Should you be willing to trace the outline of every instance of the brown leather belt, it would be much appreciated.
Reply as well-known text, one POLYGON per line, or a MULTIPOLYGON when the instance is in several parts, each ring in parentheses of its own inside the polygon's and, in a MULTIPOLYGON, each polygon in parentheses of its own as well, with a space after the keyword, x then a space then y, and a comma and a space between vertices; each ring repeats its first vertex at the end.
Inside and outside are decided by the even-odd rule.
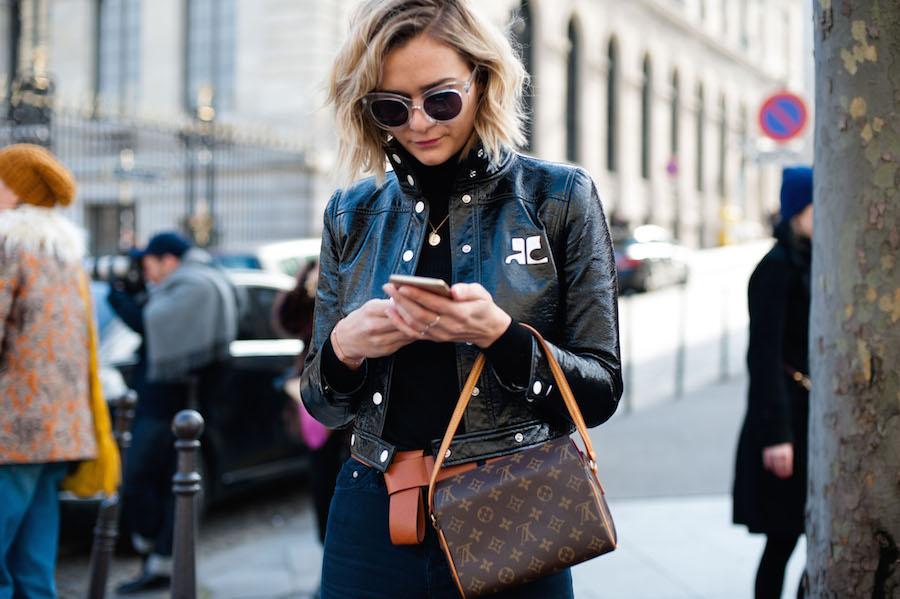
MULTIPOLYGON (((412 545, 421 543, 424 539, 425 525, 424 491, 428 486, 435 459, 430 455, 425 455, 423 449, 414 451, 399 451, 395 453, 392 463, 384 475, 387 490, 390 497, 389 524, 391 542, 395 545, 412 545)), ((475 467, 475 462, 456 466, 442 468, 437 480, 442 480, 475 467)), ((354 456, 361 463, 365 463, 354 456)))

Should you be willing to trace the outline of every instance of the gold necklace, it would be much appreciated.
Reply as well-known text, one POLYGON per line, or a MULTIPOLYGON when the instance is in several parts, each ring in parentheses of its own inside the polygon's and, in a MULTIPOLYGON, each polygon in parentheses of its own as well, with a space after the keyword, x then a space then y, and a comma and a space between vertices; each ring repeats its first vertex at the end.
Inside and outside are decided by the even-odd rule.
POLYGON ((440 244, 441 240, 441 236, 437 232, 447 221, 449 217, 449 213, 445 217, 440 223, 437 227, 433 226, 429 219, 428 223, 432 230, 430 235, 428 237, 428 242, 433 248, 440 244))

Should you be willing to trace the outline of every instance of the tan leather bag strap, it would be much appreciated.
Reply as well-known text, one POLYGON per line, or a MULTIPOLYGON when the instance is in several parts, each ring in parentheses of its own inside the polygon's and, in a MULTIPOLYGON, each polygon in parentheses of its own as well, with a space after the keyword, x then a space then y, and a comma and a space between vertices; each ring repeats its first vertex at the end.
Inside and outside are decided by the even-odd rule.
MULTIPOLYGON (((435 521, 433 513, 434 509, 434 488, 444 459, 464 413, 471 398, 472 392, 483 370, 486 358, 482 352, 478 357, 462 390, 456 407, 452 415, 435 460, 429 483, 428 496, 428 504, 433 524, 435 521)), ((569 385, 561 368, 552 353, 547 343, 537 330, 526 324, 521 325, 530 330, 541 346, 546 357, 558 388, 568 411, 582 439, 591 469, 596 475, 596 455, 582 415, 569 385)))

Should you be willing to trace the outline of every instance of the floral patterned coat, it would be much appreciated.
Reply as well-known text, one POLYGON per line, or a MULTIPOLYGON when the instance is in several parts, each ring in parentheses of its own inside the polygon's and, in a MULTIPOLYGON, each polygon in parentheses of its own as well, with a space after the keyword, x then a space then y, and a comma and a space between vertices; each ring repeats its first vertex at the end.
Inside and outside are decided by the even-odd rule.
POLYGON ((96 444, 90 402, 88 326, 92 326, 79 286, 84 240, 84 234, 54 209, 23 205, 16 209, 0 211, 0 464, 42 463, 80 460, 96 457, 96 444))

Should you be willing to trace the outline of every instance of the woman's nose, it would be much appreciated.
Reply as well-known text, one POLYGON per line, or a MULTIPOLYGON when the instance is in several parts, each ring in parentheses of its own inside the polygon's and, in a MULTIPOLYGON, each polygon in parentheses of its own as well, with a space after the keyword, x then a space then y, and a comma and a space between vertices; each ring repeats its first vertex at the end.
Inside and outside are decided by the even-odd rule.
POLYGON ((423 131, 428 129, 432 124, 426 116, 420 107, 415 107, 411 112, 409 123, 409 128, 414 131, 423 131))

